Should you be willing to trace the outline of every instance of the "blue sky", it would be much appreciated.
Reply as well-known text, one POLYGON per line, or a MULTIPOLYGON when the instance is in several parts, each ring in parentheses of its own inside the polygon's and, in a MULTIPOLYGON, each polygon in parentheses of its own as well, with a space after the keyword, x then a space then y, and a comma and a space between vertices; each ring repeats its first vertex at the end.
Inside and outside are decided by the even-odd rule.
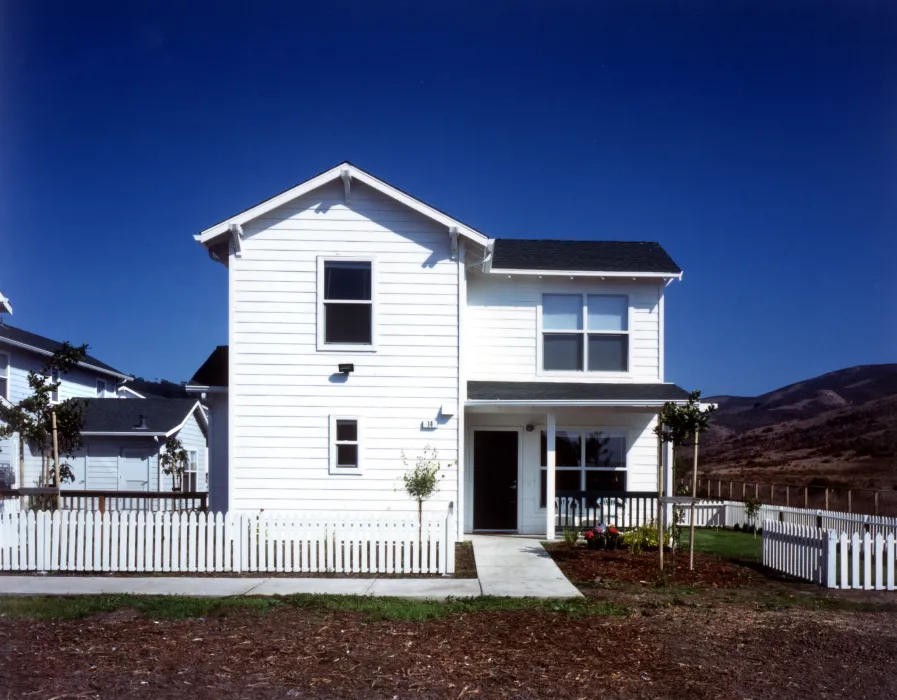
POLYGON ((897 361, 897 9, 893 3, 682 3, 596 2, 360 3, 240 3, 240 9, 180 3, 2 3, 0 27, 0 288, 15 304, 10 323, 55 338, 89 343, 97 357, 135 374, 183 381, 227 335, 226 269, 210 261, 191 234, 346 158, 493 236, 659 240, 685 270, 684 281, 670 286, 667 307, 667 378, 708 393, 757 393, 848 365, 897 361))

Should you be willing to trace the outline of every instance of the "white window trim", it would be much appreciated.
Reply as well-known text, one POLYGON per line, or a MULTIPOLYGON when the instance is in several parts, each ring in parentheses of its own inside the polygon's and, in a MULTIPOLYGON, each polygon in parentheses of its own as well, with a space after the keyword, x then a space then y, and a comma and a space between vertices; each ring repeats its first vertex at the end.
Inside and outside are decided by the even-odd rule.
POLYGON ((50 370, 49 383, 60 383, 56 391, 50 393, 50 403, 55 404, 60 403, 62 384, 62 375, 56 370, 50 370), (55 392, 55 398, 53 397, 55 392))
POLYGON ((633 313, 630 293, 614 291, 579 291, 558 289, 543 291, 540 295, 537 310, 537 330, 536 375, 550 377, 629 378, 633 376, 632 367, 633 337, 632 333, 633 313), (588 338, 590 334, 627 335, 627 370, 622 372, 616 371, 588 371, 588 338), (543 365, 544 357, 544 332, 563 334, 579 334, 583 336, 583 370, 545 370, 543 365), (582 296, 583 329, 578 331, 543 330, 543 300, 545 295, 557 295, 582 296), (627 331, 589 331, 587 313, 587 296, 617 296, 626 298, 627 310, 627 331))
POLYGON ((330 415, 330 421, 328 441, 329 449, 329 473, 333 475, 361 475, 364 461, 362 452, 363 440, 363 423, 361 418, 357 416, 343 415, 330 415), (356 422, 357 432, 357 440, 354 442, 344 441, 338 444, 357 444, 357 467, 337 467, 337 453, 336 426, 338 420, 350 420, 356 422))
POLYGON ((5 358, 5 363, 0 360, 0 372, 6 372, 0 376, 6 379, 6 392, 0 396, 10 402, 11 390, 11 355, 5 351, 0 353, 0 358, 5 358))
POLYGON ((108 390, 108 387, 106 381, 101 379, 97 379, 95 380, 97 391, 97 398, 105 398, 108 390), (101 383, 103 387, 102 392, 99 392, 99 387, 101 383))
MULTIPOLYGON (((591 467, 585 465, 585 446, 586 440, 581 439, 581 457, 582 465, 577 467, 564 467, 556 466, 554 471, 579 471, 582 475, 580 482, 580 489, 584 490, 585 471, 619 471, 628 472, 629 462, 628 458, 632 443, 629 429, 621 426, 608 426, 604 427, 586 426, 556 426, 556 433, 565 432, 579 432, 582 436, 589 432, 597 432, 606 437, 618 437, 624 440, 623 467, 591 467)), ((541 473, 548 468, 540 463, 538 467, 538 479, 536 485, 536 501, 538 511, 543 512, 547 509, 539 504, 541 497, 540 493, 541 473)), ((547 426, 541 425, 535 427, 541 442, 541 432, 547 430, 547 426)), ((541 447, 537 448, 538 462, 541 462, 541 447)), ((629 490, 629 481, 627 473, 627 490, 629 490)))
MULTIPOLYGON (((334 254, 317 256, 316 304, 317 308, 316 319, 317 351, 322 352, 336 352, 367 353, 376 352, 377 348, 378 307, 377 292, 377 261, 375 256, 354 256, 334 254), (368 262, 371 266, 371 341, 370 345, 325 343, 324 300, 324 267, 326 262, 368 262)), ((358 300, 350 303, 360 303, 358 300)))

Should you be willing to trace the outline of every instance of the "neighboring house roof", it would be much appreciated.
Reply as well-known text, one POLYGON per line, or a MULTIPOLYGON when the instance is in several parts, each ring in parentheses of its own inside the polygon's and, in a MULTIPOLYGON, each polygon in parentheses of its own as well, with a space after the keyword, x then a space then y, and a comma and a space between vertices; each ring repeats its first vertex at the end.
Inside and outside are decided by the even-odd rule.
POLYGON ((229 353, 227 344, 216 347, 200 368, 196 372, 188 383, 188 388, 195 387, 228 387, 228 363, 229 353))
POLYGON ((386 195, 417 212, 465 236, 485 245, 488 240, 487 236, 442 211, 375 177, 348 161, 346 161, 317 175, 254 206, 230 217, 206 229, 193 238, 207 247, 215 239, 232 231, 232 227, 238 227, 330 182, 342 179, 347 192, 347 199, 351 202, 351 186, 354 181, 360 182, 386 195))
POLYGON ((681 276, 682 271, 660 245, 653 242, 544 240, 495 239, 491 267, 491 272, 531 271, 546 272, 550 271, 571 272, 614 273, 618 276, 649 273, 667 276, 681 276))
MULTIPOLYGON (((26 349, 42 355, 49 356, 62 347, 62 343, 27 331, 10 326, 4 323, 0 323, 0 344, 6 344, 26 349)), ((99 372, 112 375, 121 379, 131 379, 132 377, 114 368, 90 355, 86 355, 83 361, 79 365, 99 372)))
POLYGON ((468 381, 468 403, 571 404, 581 405, 593 403, 597 405, 661 405, 667 401, 682 402, 688 399, 688 392, 674 384, 660 383, 635 384, 629 383, 512 382, 505 381, 468 381))
MULTIPOLYGON (((168 436, 180 430, 189 418, 201 405, 196 399, 160 399, 124 400, 117 398, 104 398, 102 399, 89 399, 85 408, 82 435, 91 435, 168 436), (145 421, 146 429, 137 428, 145 421)), ((201 409, 197 413, 201 426, 206 427, 206 417, 201 409)))

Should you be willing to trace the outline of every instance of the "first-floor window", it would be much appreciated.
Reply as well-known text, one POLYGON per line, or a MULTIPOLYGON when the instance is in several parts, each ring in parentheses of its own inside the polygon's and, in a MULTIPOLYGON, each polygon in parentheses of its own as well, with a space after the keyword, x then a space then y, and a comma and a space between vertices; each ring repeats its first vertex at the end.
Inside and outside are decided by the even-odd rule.
POLYGON ((0 353, 0 396, 8 400, 9 398, 9 380, 10 368, 9 355, 4 353, 0 353))
POLYGON ((198 468, 198 452, 193 449, 188 452, 188 461, 183 478, 182 490, 186 492, 193 492, 197 491, 198 484, 197 480, 198 468))
MULTIPOLYGON (((626 439, 624 433, 598 430, 557 429, 555 443, 555 491, 625 491, 627 487, 626 474, 626 439)), ((546 507, 547 479, 547 433, 543 430, 541 434, 540 465, 540 507, 546 507)))
POLYGON ((358 418, 340 417, 332 416, 331 421, 330 473, 360 473, 360 422, 358 418))

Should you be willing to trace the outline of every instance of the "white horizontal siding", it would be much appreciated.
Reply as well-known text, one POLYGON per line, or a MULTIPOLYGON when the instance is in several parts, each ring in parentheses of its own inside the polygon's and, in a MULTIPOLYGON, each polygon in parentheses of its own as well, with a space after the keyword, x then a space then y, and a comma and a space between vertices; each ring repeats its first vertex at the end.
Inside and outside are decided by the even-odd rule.
POLYGON ((474 380, 607 382, 662 382, 660 370, 660 317, 659 300, 662 287, 660 282, 593 281, 587 278, 560 280, 553 278, 494 276, 473 274, 468 277, 467 332, 470 362, 467 378, 474 380), (625 376, 596 375, 585 372, 551 375, 539 373, 537 366, 539 335, 537 310, 543 293, 627 294, 630 302, 630 372, 625 376))
MULTIPOLYGON (((230 385, 232 460, 232 509, 349 510, 414 510, 415 504, 400 491, 403 450, 411 465, 426 445, 436 446, 444 463, 457 460, 457 418, 443 419, 435 430, 422 430, 422 420, 437 420, 440 405, 458 403, 458 265, 451 260, 448 230, 355 182, 347 205, 341 183, 333 183, 245 225, 241 258, 230 257, 232 300, 231 354, 232 376, 230 385), (376 256, 377 351, 351 353, 317 351, 317 256, 338 255, 376 256), (332 413, 362 418, 361 455, 363 470, 359 475, 329 475, 329 417, 332 413), (353 362, 356 370, 346 378, 335 375, 339 362, 353 362)), ((449 501, 457 501, 456 469, 447 469, 438 494, 429 507, 444 509, 449 501)), ((216 493, 213 468, 212 489, 216 493)))

